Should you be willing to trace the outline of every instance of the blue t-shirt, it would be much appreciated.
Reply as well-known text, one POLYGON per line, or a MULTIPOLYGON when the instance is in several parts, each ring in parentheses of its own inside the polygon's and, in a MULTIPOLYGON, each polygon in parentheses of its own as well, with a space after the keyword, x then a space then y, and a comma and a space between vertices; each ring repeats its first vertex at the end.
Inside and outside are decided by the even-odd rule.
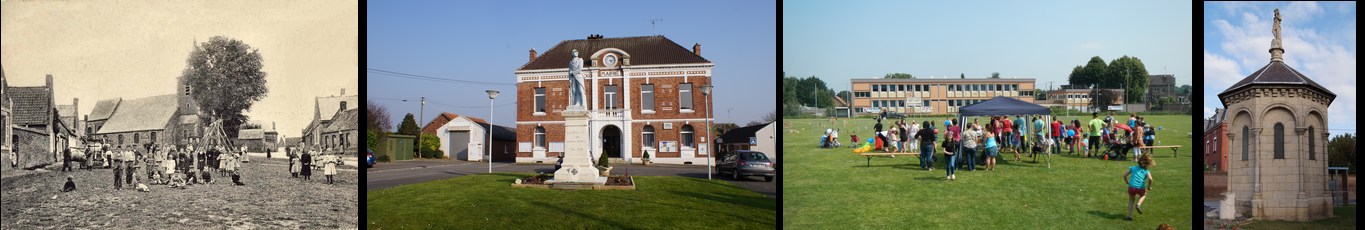
POLYGON ((1150 171, 1139 166, 1130 166, 1130 175, 1128 179, 1128 185, 1132 188, 1146 189, 1146 180, 1150 171))
POLYGON ((996 142, 995 137, 988 137, 990 138, 986 138, 985 148, 992 148, 997 147, 997 143, 996 142))
POLYGON ((1020 135, 1024 135, 1027 134, 1027 122, 1022 118, 1018 118, 1012 123, 1016 126, 1015 128, 1020 135))

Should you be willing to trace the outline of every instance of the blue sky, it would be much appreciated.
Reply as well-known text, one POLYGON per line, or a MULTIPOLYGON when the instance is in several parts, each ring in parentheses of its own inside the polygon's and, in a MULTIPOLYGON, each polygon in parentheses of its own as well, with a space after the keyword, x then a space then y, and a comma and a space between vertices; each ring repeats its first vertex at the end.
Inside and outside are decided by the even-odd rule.
POLYGON ((511 127, 515 121, 515 70, 527 62, 529 48, 544 52, 562 40, 581 39, 592 33, 609 37, 652 36, 650 19, 662 19, 655 28, 658 33, 690 49, 693 43, 701 43, 703 56, 714 63, 715 101, 713 105, 718 123, 733 122, 742 125, 775 111, 777 63, 776 3, 772 1, 417 1, 369 1, 366 16, 367 67, 410 74, 473 81, 503 83, 497 85, 424 81, 370 74, 366 78, 367 100, 386 106, 396 127, 406 113, 419 114, 419 105, 415 99, 424 96, 429 100, 425 110, 426 121, 443 111, 483 118, 490 117, 486 89, 500 90, 503 94, 496 99, 493 123, 511 127))
POLYGON ((1208 2, 1204 4, 1203 31, 1204 35, 1203 56, 1205 82, 1204 89, 1204 117, 1213 116, 1213 109, 1223 107, 1216 95, 1270 62, 1268 50, 1273 37, 1272 32, 1274 11, 1277 7, 1280 11, 1285 63, 1337 94, 1328 112, 1329 131, 1335 136, 1344 133, 1355 133, 1356 105, 1356 4, 1352 2, 1208 2))
POLYGON ((850 78, 878 78, 893 72, 906 72, 921 78, 965 75, 978 78, 989 77, 992 72, 1000 72, 1003 77, 1036 78, 1040 88, 1064 84, 1073 67, 1085 64, 1092 56, 1099 56, 1107 62, 1124 55, 1135 56, 1142 60, 1150 73, 1173 73, 1179 85, 1192 84, 1192 5, 1183 1, 783 1, 783 68, 788 75, 820 77, 837 90, 847 90, 850 78))

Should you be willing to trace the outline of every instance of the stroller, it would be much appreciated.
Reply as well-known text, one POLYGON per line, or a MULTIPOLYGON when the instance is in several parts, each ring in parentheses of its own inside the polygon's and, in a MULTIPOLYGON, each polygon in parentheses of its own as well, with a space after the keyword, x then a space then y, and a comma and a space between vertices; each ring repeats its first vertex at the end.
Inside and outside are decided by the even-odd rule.
POLYGON ((1102 153, 1103 155, 1112 160, 1126 160, 1127 153, 1131 151, 1134 146, 1130 143, 1126 143, 1123 139, 1126 138, 1119 138, 1117 134, 1111 133, 1103 135, 1105 145, 1105 149, 1102 153))
POLYGON ((856 143, 859 143, 859 140, 856 134, 852 134, 850 135, 851 141, 850 143, 855 143, 854 145, 850 145, 850 147, 856 148, 856 143))

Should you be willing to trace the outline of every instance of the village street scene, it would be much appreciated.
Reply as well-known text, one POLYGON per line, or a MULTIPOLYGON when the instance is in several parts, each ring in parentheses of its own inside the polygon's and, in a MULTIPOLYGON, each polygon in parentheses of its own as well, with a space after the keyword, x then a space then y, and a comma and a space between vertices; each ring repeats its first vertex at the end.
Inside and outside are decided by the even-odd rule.
POLYGON ((359 166, 358 23, 357 2, 300 1, 284 2, 107 2, 101 1, 35 2, 3 2, 3 45, 0 50, 0 158, 1 229, 358 229, 359 166))

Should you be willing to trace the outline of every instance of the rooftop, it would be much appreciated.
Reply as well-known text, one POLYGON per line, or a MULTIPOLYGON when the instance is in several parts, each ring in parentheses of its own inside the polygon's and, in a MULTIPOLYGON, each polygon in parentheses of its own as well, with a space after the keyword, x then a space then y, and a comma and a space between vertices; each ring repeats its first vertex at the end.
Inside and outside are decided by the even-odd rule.
POLYGON ((615 48, 624 51, 630 58, 630 65, 682 64, 693 63, 711 63, 710 61, 694 53, 689 49, 680 45, 661 35, 656 36, 646 36, 592 39, 565 40, 541 54, 532 61, 522 66, 519 70, 566 69, 572 57, 572 50, 579 50, 579 57, 584 59, 586 66, 590 66, 591 55, 600 50, 608 48, 615 48))

